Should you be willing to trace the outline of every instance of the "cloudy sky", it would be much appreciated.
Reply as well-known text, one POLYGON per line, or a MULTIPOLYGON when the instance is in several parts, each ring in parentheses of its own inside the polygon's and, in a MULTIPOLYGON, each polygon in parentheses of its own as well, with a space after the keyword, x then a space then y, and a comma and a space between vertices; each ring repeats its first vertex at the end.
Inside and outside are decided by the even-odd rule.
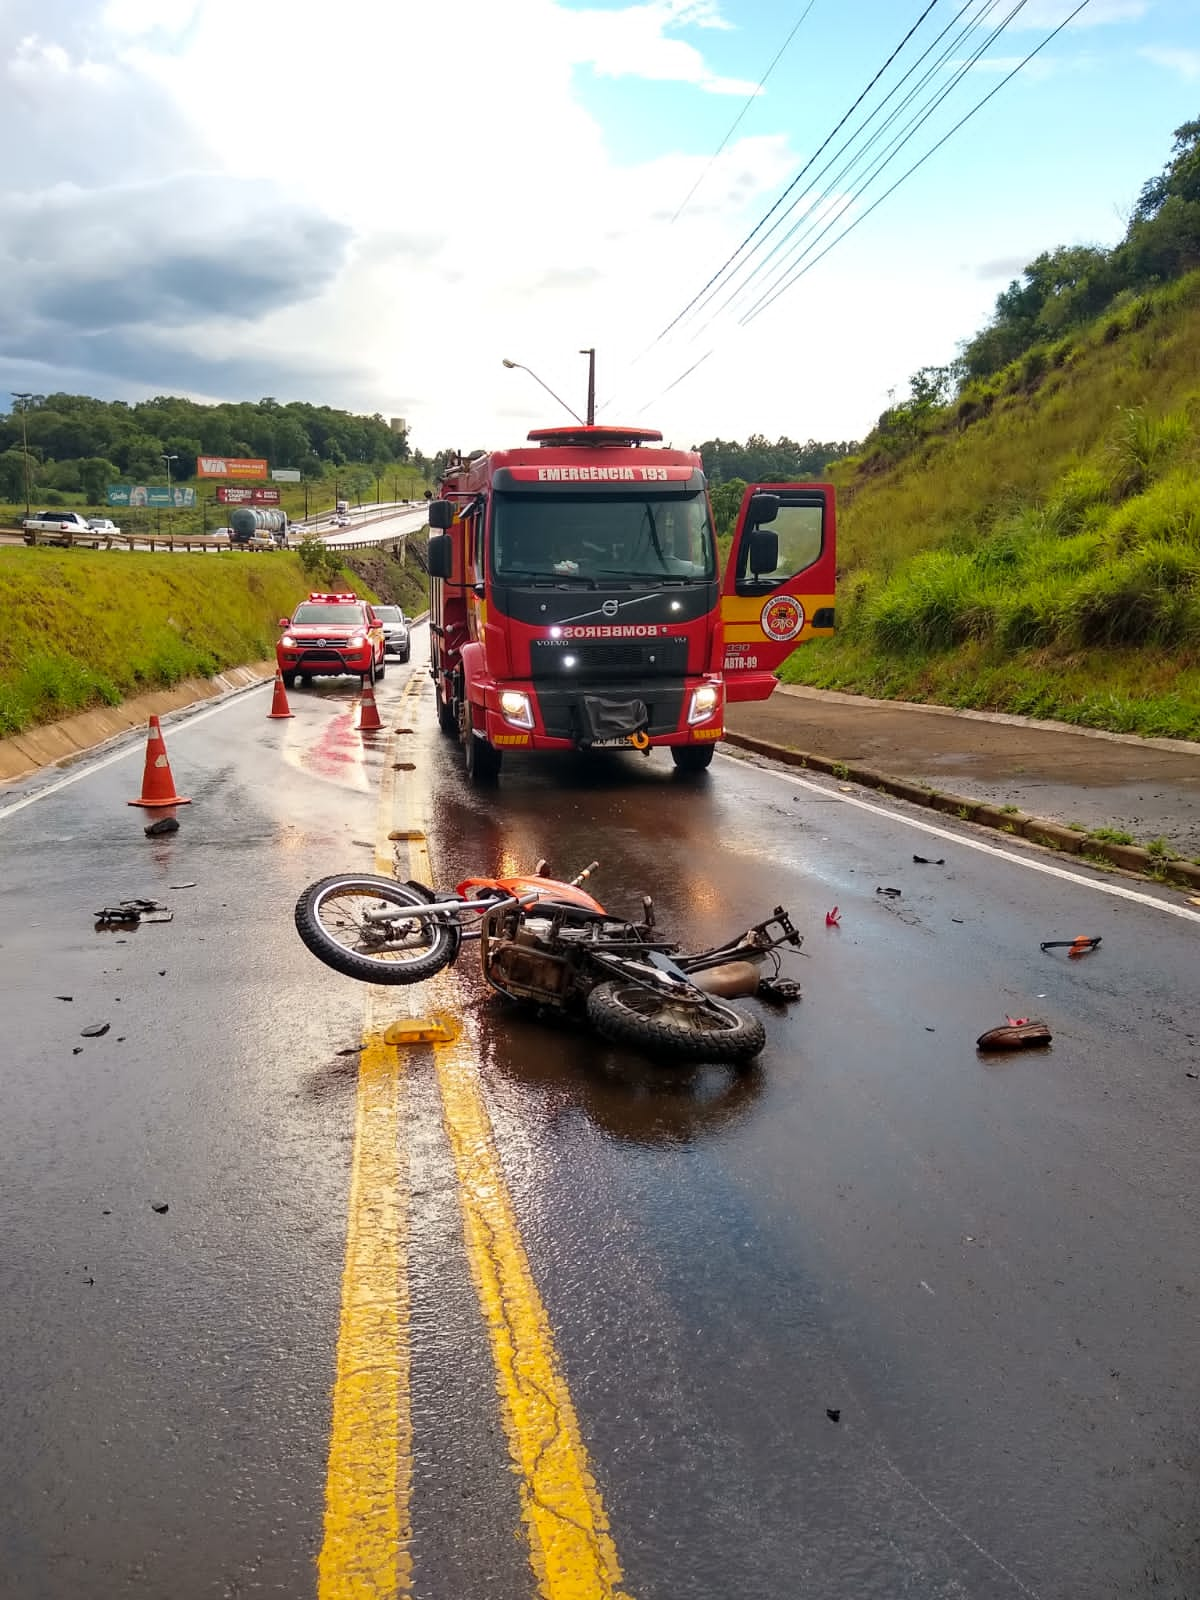
POLYGON ((917 367, 950 359, 1024 262, 1055 243, 1116 241, 1142 182, 1168 159, 1173 128, 1200 115, 1200 0, 1090 0, 1070 26, 871 214, 867 209, 1074 9, 1079 0, 592 0, 69 0, 0 0, 0 390, 65 390, 132 399, 160 393, 309 400, 405 417, 421 449, 512 444, 531 426, 568 419, 526 371, 502 369, 502 357, 523 363, 579 412, 585 404, 585 345, 597 347, 600 418, 657 426, 681 446, 713 436, 859 437, 917 367), (808 169, 707 300, 701 292, 808 164, 808 169), (927 6, 929 13, 838 134, 833 131, 927 6))

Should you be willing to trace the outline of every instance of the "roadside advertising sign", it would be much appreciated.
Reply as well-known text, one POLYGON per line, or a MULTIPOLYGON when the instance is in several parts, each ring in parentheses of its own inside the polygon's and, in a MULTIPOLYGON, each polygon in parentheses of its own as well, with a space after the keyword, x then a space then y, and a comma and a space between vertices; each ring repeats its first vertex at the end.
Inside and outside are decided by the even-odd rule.
POLYGON ((169 489, 164 486, 126 485, 108 485, 107 490, 107 504, 114 506, 193 508, 196 503, 196 492, 194 488, 173 486, 169 489))
POLYGON ((264 486, 220 486, 215 490, 216 499, 219 503, 230 505, 276 505, 280 503, 281 493, 280 489, 264 486))
POLYGON ((196 477, 201 479, 218 478, 265 479, 268 473, 268 464, 265 459, 249 458, 228 458, 205 455, 200 455, 197 459, 196 477))
POLYGON ((301 482, 301 473, 299 469, 272 469, 271 474, 272 480, 280 482, 301 482))

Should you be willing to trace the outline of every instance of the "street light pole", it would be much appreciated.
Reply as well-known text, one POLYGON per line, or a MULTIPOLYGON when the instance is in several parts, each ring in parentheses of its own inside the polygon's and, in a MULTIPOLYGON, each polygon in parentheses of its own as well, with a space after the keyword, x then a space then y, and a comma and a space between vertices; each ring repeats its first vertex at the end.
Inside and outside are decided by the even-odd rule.
POLYGON ((589 369, 587 403, 587 424, 593 427, 595 420, 595 348, 593 347, 578 352, 589 357, 589 369))
POLYGON ((524 370, 538 382, 541 387, 578 422, 583 426, 583 419, 545 383, 539 376, 523 364, 502 357, 502 365, 506 368, 524 370))
POLYGON ((178 454, 163 454, 161 457, 166 464, 166 468, 168 495, 168 506, 171 507, 173 503, 171 499, 171 462, 178 459, 178 454))
POLYGON ((22 437, 23 471, 25 498, 26 517, 31 516, 29 460, 27 437, 26 412, 28 404, 32 397, 32 392, 14 393, 12 397, 14 401, 21 401, 22 437))

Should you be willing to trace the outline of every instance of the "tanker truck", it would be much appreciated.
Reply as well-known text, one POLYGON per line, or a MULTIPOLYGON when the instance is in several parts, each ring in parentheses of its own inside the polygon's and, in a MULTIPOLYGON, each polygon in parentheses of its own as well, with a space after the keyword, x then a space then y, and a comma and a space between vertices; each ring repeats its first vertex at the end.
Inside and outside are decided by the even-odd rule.
POLYGON ((288 538, 288 518, 286 512, 277 508, 265 509, 242 506, 233 511, 230 517, 231 545, 236 548, 259 549, 277 547, 286 547, 288 538))

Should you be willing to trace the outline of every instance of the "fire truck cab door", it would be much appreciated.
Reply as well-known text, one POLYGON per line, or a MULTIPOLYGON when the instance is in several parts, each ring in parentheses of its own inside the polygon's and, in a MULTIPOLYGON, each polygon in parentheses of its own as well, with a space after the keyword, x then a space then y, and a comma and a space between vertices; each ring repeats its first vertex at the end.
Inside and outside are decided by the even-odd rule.
POLYGON ((725 641, 724 672, 727 702, 765 699, 774 691, 777 670, 798 645, 833 632, 836 559, 835 497, 832 485, 808 483, 748 485, 744 494, 722 582, 721 607, 725 641))

